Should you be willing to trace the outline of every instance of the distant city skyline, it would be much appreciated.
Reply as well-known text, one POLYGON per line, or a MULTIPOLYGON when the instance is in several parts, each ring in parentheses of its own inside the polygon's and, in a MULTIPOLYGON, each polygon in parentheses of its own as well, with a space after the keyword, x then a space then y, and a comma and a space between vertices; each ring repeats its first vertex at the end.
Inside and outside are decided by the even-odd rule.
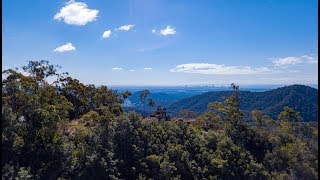
POLYGON ((121 86, 152 86, 221 85, 227 86, 232 83, 243 85, 286 85, 295 84, 318 85, 318 0, 301 0, 283 1, 271 0, 217 1, 207 0, 202 1, 138 0, 102 1, 98 0, 60 1, 41 0, 19 1, 3 0, 2 57, 2 70, 25 65, 32 60, 49 60, 50 63, 62 66, 61 72, 68 72, 73 77, 86 84, 121 86))

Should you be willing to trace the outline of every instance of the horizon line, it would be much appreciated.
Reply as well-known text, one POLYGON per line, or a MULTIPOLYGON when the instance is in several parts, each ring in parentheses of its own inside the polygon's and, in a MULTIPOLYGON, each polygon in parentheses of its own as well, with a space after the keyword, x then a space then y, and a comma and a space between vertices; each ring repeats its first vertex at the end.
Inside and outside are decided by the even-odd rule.
MULTIPOLYGON (((181 87, 190 86, 202 86, 213 87, 211 86, 218 87, 227 87, 231 84, 187 84, 169 85, 171 84, 165 85, 164 85, 146 84, 109 84, 105 86, 120 87, 143 87, 147 86, 154 87, 178 87, 183 86, 181 87)), ((318 84, 316 83, 304 83, 306 84, 300 83, 276 84, 236 84, 235 82, 236 85, 241 86, 282 86, 299 85, 314 86, 318 86, 318 84)))

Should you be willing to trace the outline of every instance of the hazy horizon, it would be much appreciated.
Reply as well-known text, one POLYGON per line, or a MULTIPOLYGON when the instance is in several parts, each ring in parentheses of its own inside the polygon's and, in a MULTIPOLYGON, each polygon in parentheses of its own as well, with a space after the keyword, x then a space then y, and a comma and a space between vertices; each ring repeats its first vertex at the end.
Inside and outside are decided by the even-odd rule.
MULTIPOLYGON (((214 87, 222 87, 220 86, 226 87, 230 86, 230 84, 190 84, 172 85, 157 85, 143 84, 133 85, 127 84, 121 85, 111 84, 106 86, 117 87, 136 87, 134 86, 140 87, 144 87, 148 86, 153 87, 190 87, 211 87, 214 85, 214 87)), ((236 85, 246 87, 261 87, 278 86, 282 86, 299 85, 304 85, 312 87, 314 86, 318 86, 318 84, 298 84, 300 83, 292 84, 239 84, 235 83, 236 85)), ((98 86, 102 85, 104 84, 101 84, 98 86)))

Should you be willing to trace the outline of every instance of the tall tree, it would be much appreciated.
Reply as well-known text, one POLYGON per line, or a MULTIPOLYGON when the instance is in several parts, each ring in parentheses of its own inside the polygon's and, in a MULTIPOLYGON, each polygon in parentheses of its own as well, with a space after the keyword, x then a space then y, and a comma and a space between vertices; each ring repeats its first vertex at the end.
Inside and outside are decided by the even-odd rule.
POLYGON ((122 92, 123 101, 124 100, 128 98, 128 97, 132 95, 133 94, 129 91, 126 91, 122 92))
POLYGON ((149 98, 148 101, 148 105, 150 108, 155 106, 155 103, 153 99, 149 98))
POLYGON ((294 128, 297 122, 301 122, 302 120, 301 115, 300 117, 300 112, 296 112, 291 108, 287 106, 285 106, 283 111, 279 114, 278 118, 282 123, 282 125, 284 125, 288 123, 292 124, 291 125, 291 129, 292 133, 294 132, 294 128))
POLYGON ((146 103, 147 97, 150 93, 149 90, 145 89, 144 91, 143 89, 139 95, 140 101, 142 103, 144 111, 146 110, 146 103))

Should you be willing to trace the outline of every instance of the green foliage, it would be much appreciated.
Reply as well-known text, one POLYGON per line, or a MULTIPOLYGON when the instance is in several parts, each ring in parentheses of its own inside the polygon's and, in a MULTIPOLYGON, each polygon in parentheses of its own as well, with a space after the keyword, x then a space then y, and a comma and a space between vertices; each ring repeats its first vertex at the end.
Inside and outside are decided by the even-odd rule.
POLYGON ((258 110, 254 110, 252 111, 251 112, 252 120, 254 121, 256 125, 260 128, 263 126, 266 126, 268 124, 273 123, 269 121, 273 121, 269 116, 264 114, 262 111, 258 110))
POLYGON ((302 119, 299 112, 295 112, 292 108, 290 108, 287 106, 285 106, 283 111, 279 114, 278 119, 284 121, 294 122, 298 122, 302 121, 302 119))
POLYGON ((169 120, 170 118, 168 114, 167 116, 166 108, 162 106, 158 106, 156 110, 153 112, 152 116, 157 118, 159 120, 169 120))
MULTIPOLYGON (((250 119, 250 112, 254 110, 259 110, 263 112, 263 114, 270 116, 272 119, 276 119, 285 106, 289 107, 300 113, 300 117, 301 116, 305 122, 310 121, 318 121, 318 89, 313 88, 308 86, 300 85, 292 85, 262 92, 253 92, 241 90, 238 92, 240 108, 244 114, 244 118, 250 119)), ((193 111, 199 113, 205 113, 208 109, 208 104, 211 102, 223 102, 232 95, 232 91, 213 91, 182 99, 179 100, 167 106, 168 112, 176 113, 183 109, 193 111)))
POLYGON ((128 97, 132 95, 133 94, 129 91, 125 91, 121 93, 123 94, 122 95, 123 99, 127 99, 128 97))
MULTIPOLYGON (((291 179, 317 179, 318 171, 318 127, 316 123, 306 123, 300 121, 299 113, 287 107, 279 115, 279 121, 273 121, 261 111, 252 111, 252 117, 256 124, 250 125, 242 121, 243 117, 240 110, 241 100, 239 94, 238 87, 232 84, 233 94, 222 102, 214 102, 209 104, 209 111, 198 116, 189 111, 181 112, 184 118, 189 117, 196 118, 189 122, 182 121, 170 121, 164 107, 159 107, 155 113, 155 118, 151 121, 134 112, 124 113, 122 105, 124 100, 130 96, 131 92, 125 92, 120 95, 104 86, 98 87, 91 85, 84 85, 77 80, 58 73, 57 69, 46 61, 36 61, 23 68, 29 75, 25 75, 17 70, 10 69, 3 72, 6 77, 2 80, 2 179, 291 179), (57 79, 52 85, 46 81, 48 77, 57 79)), ((145 90, 141 97, 144 102, 149 93, 145 90)))
POLYGON ((149 107, 153 107, 155 104, 155 102, 151 99, 149 97, 148 101, 148 105, 149 107))

